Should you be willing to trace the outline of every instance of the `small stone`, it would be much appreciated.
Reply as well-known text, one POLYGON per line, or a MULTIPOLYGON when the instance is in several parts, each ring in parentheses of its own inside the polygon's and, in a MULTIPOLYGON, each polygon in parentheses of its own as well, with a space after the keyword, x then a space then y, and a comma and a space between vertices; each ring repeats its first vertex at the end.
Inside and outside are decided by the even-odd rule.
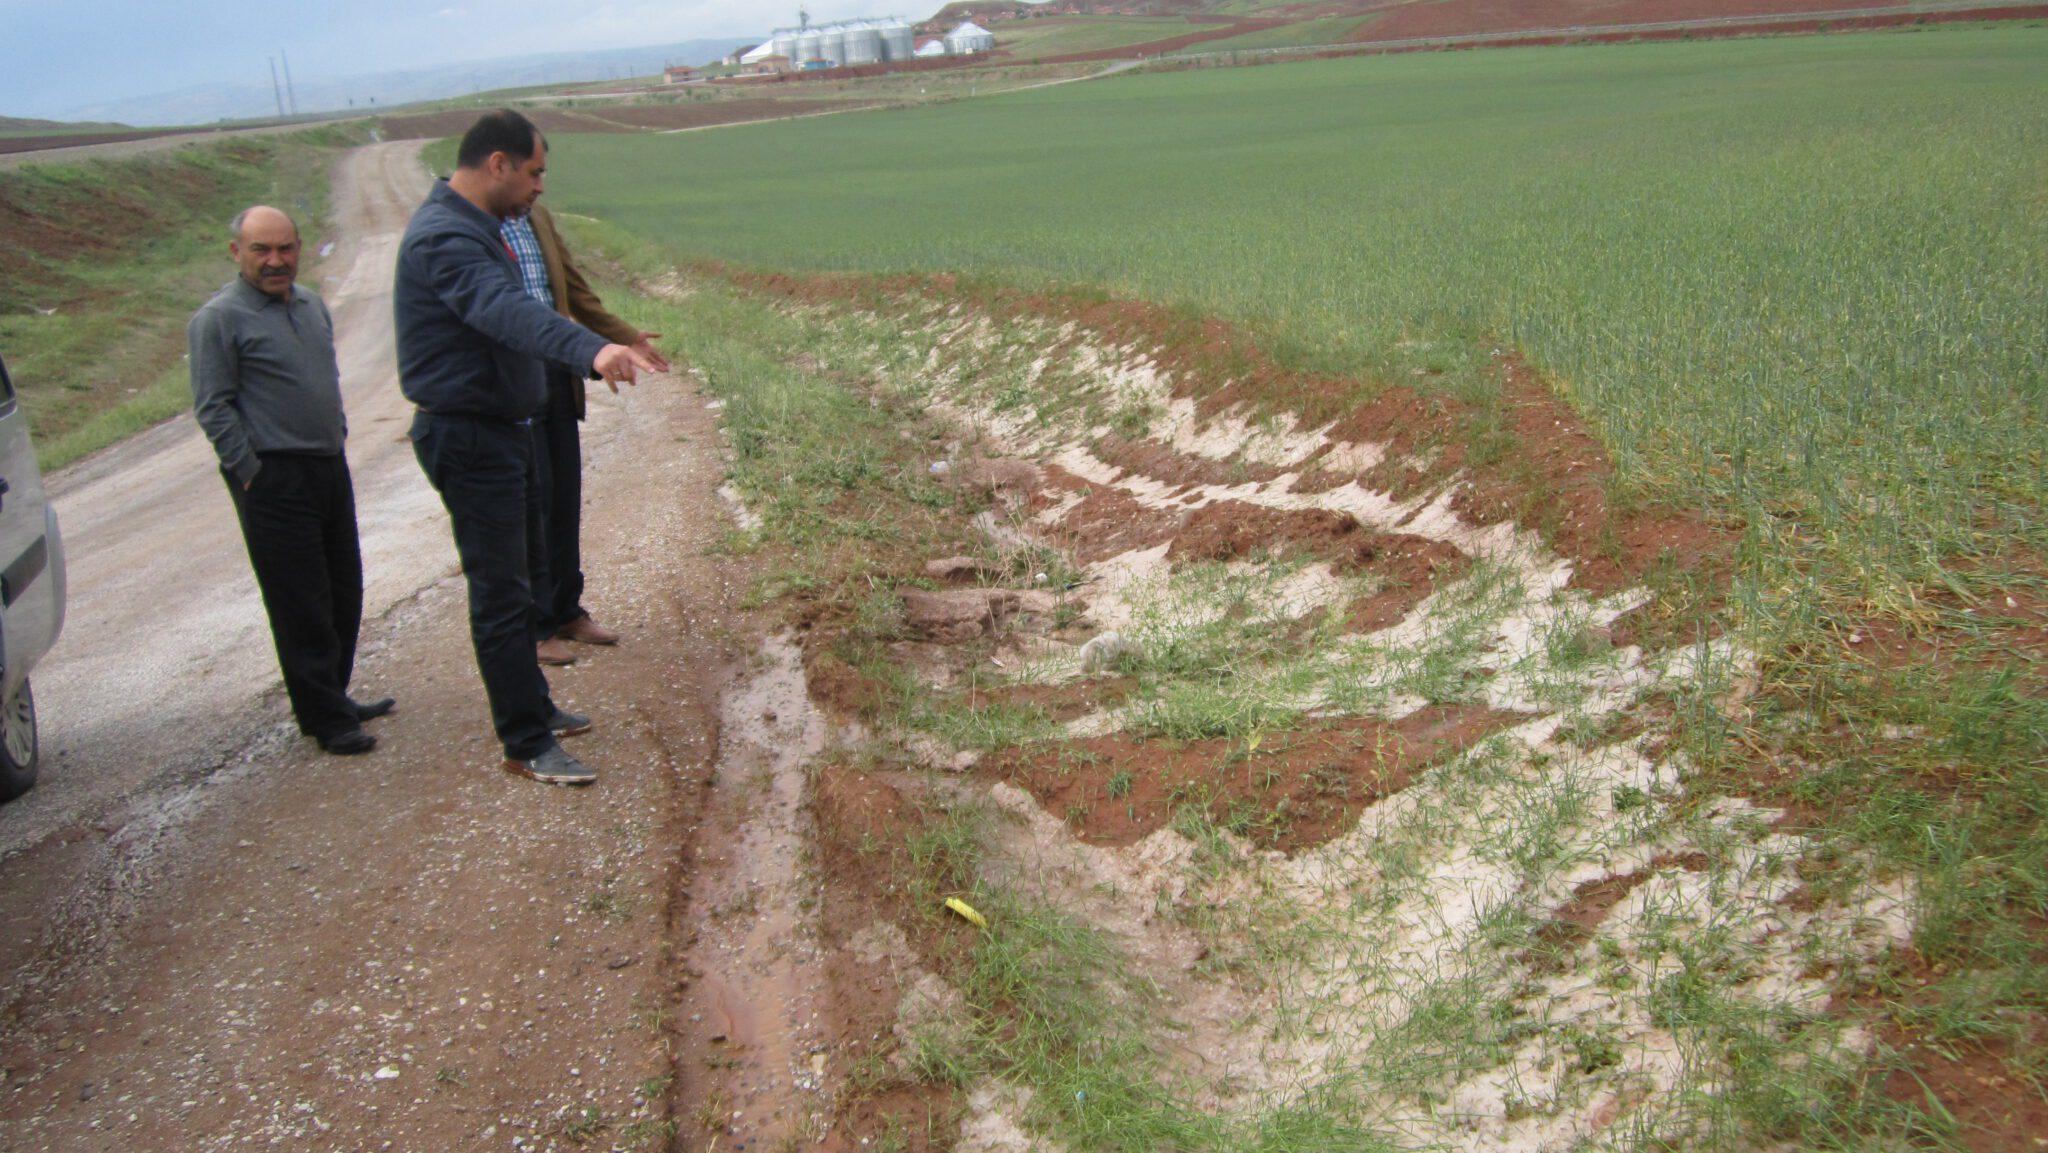
POLYGON ((389 1080, 398 1078, 401 1074, 400 1070, 394 1065, 386 1065, 378 1069, 374 1074, 375 1080, 389 1080))
POLYGON ((636 958, 621 955, 611 958, 607 963, 607 968, 611 970, 621 970, 633 964, 636 958))

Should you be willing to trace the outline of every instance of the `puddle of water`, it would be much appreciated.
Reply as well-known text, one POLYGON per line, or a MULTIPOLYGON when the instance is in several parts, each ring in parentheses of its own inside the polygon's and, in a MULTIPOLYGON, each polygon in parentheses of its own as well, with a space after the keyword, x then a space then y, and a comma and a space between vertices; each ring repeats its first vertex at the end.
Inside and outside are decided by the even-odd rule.
POLYGON ((712 856, 700 888, 701 931, 692 959, 702 994, 704 1034, 731 1064, 725 1088, 730 1133, 750 1143, 798 1138, 827 1111, 817 1055, 828 1040, 819 1029, 818 1000, 826 981, 823 951, 808 913, 820 898, 819 882, 811 868, 811 818, 805 803, 806 765, 825 748, 833 727, 810 704, 797 642, 786 634, 765 641, 752 671, 728 691, 721 704, 721 749, 714 780, 714 811, 725 813, 738 834, 724 852, 712 856))

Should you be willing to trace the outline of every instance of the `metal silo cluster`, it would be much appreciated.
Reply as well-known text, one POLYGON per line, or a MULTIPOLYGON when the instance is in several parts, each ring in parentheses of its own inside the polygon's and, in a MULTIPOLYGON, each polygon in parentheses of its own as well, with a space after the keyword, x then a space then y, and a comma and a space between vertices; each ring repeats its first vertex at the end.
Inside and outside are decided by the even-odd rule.
POLYGON ((769 43, 772 54, 786 57, 799 68, 809 65, 854 66, 910 60, 914 55, 914 34, 912 26, 900 16, 876 19, 856 19, 802 27, 779 29, 772 33, 769 43))

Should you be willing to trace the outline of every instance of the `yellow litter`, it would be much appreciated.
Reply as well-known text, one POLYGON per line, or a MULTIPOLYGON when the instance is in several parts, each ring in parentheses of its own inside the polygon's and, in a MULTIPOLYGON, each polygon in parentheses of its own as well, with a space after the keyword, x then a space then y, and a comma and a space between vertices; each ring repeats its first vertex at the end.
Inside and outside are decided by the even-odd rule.
POLYGON ((985 930, 989 927, 985 917, 971 906, 958 898, 947 898, 944 903, 946 907, 977 927, 985 930))

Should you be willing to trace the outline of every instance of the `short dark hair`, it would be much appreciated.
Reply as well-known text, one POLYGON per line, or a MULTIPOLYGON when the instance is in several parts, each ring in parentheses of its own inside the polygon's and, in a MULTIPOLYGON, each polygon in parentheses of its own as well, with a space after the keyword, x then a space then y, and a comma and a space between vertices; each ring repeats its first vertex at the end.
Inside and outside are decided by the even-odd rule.
POLYGON ((534 124, 522 114, 511 109, 500 109, 483 115, 465 133, 459 145, 456 163, 459 168, 480 168, 493 153, 503 152, 520 163, 530 159, 538 148, 546 146, 544 138, 534 124))

